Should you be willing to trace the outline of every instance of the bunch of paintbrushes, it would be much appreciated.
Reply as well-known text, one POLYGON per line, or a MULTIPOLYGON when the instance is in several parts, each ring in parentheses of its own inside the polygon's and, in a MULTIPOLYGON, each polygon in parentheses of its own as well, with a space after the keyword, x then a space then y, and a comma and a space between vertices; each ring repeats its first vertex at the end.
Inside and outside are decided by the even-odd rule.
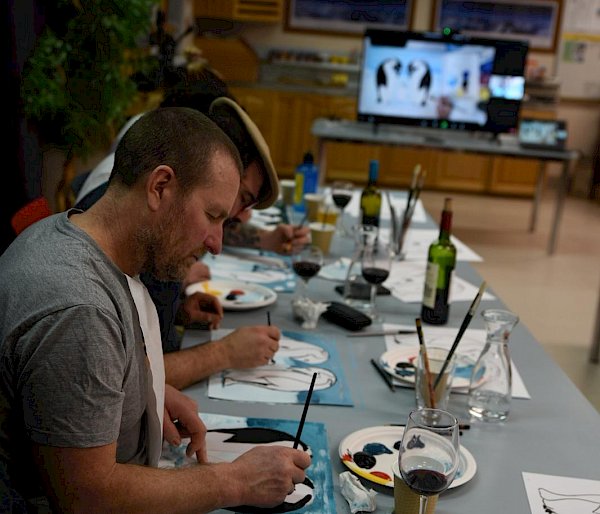
POLYGON ((413 216, 422 188, 423 188, 426 175, 426 171, 422 169, 419 163, 414 168, 406 205, 401 218, 396 214, 395 209, 392 204, 388 192, 388 201, 390 208, 392 235, 392 239, 395 243, 395 254, 401 256, 405 238, 413 216))

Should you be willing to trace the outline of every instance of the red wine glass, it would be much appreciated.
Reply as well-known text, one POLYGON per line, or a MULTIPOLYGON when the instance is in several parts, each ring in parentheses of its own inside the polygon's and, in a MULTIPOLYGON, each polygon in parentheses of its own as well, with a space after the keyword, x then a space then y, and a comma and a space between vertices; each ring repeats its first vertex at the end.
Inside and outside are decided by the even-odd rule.
POLYGON ((393 256, 393 250, 390 244, 382 243, 375 237, 371 242, 365 245, 362 255, 361 264, 361 272, 364 279, 371 285, 370 292, 370 300, 367 314, 374 320, 382 320, 382 316, 377 313, 375 306, 378 286, 384 282, 389 277, 393 256))
POLYGON ((333 203, 340 209, 340 214, 338 218, 338 223, 341 236, 349 236, 353 234, 347 230, 343 222, 344 214, 345 209, 352 199, 354 190, 354 183, 347 181, 334 181, 331 190, 333 203))
POLYGON ((301 279, 297 293, 299 298, 307 297, 307 288, 309 280, 316 275, 317 275, 323 265, 323 253, 319 247, 312 245, 307 245, 300 252, 293 255, 292 258, 292 266, 295 272, 301 279))
POLYGON ((460 448, 459 439, 459 428, 457 419, 450 413, 443 410, 425 408, 411 412, 403 434, 399 450, 399 470, 404 481, 409 488, 420 495, 420 514, 425 514, 427 507, 428 498, 444 491, 448 488, 454 479, 458 469, 460 448))

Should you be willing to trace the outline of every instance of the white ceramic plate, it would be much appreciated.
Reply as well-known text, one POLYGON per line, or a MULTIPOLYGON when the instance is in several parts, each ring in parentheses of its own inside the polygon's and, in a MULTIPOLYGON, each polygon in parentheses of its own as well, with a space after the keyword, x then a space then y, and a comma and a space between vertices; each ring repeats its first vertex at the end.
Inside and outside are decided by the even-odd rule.
MULTIPOLYGON (((384 353, 380 357, 380 361, 384 369, 391 375, 406 383, 414 385, 415 379, 414 372, 419 350, 419 347, 404 347, 402 348, 395 348, 384 353)), ((477 357, 473 358, 471 354, 461 354, 456 352, 456 365, 452 385, 452 389, 465 389, 469 387, 471 373, 477 357)))
POLYGON ((277 300, 277 293, 271 289, 258 284, 237 281, 217 280, 211 280, 192 284, 187 287, 185 291, 187 296, 196 292, 200 292, 210 294, 217 297, 225 310, 248 310, 258 308, 272 304, 277 300))
MULTIPOLYGON (((354 473, 374 483, 393 488, 394 478, 392 466, 398 459, 398 450, 404 430, 404 426, 376 426, 359 430, 346 436, 339 444, 338 452, 343 463, 354 473), (375 464, 369 469, 358 465, 353 458, 359 452, 364 452, 371 456, 370 460, 375 457, 375 464)), ((462 444, 460 450, 460 461, 457 474, 449 489, 461 486, 471 480, 475 474, 477 466, 474 457, 462 444)))

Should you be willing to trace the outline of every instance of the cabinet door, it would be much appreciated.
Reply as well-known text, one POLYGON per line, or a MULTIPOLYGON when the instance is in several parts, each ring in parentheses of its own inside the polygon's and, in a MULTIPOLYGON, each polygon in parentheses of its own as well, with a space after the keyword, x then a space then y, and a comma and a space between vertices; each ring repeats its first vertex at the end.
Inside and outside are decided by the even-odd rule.
POLYGON ((437 155, 435 172, 428 176, 428 182, 437 189, 443 189, 482 192, 487 189, 493 157, 485 155, 471 154, 460 152, 436 151, 437 155))
POLYGON ((283 18, 283 4, 284 0, 194 0, 194 17, 222 18, 231 20, 257 22, 272 23, 280 23, 283 18))
MULTIPOLYGON (((359 185, 365 185, 368 179, 369 162, 372 158, 380 160, 382 145, 361 144, 345 142, 327 142, 325 147, 327 158, 325 176, 321 178, 322 182, 329 183, 335 180, 349 180, 359 185)), ((380 164, 380 177, 382 172, 380 164)))
POLYGON ((437 160, 438 152, 424 148, 412 147, 394 147, 388 146, 382 148, 380 159, 380 175, 379 182, 381 186, 400 187, 409 187, 411 183, 414 169, 418 164, 426 173, 424 187, 428 188, 433 181, 437 164, 437 160))
POLYGON ((545 165, 540 161, 529 159, 506 157, 496 157, 494 160, 489 191, 494 193, 527 196, 533 196, 540 167, 545 165))

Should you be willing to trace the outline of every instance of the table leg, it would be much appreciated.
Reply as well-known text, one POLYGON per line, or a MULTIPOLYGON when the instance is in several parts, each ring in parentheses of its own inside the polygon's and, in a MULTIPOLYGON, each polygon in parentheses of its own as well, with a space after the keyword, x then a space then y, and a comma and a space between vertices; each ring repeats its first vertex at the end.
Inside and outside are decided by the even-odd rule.
POLYGON ((599 296, 597 306, 595 325, 594 331, 592 337, 592 344, 589 357, 590 362, 595 363, 600 363, 600 294, 599 296))
POLYGON ((547 252, 550 256, 554 253, 556 245, 556 241, 564 204, 565 196, 566 198, 569 182, 569 170, 571 161, 565 161, 563 164, 563 169, 557 191, 555 210, 547 252))
POLYGON ((545 169, 546 163, 540 160, 535 191, 533 206, 531 214, 530 224, 529 228, 529 232, 534 232, 536 227, 539 209, 539 206, 543 189, 543 184, 545 176, 545 169))

